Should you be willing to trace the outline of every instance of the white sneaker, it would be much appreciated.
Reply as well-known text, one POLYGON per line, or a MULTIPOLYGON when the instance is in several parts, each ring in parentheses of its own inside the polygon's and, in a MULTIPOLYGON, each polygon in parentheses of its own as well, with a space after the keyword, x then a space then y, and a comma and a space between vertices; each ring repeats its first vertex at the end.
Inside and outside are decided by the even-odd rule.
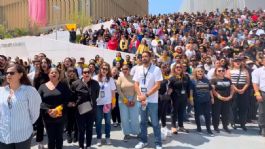
POLYGON ((155 149, 162 149, 162 147, 158 145, 156 145, 155 149))
POLYGON ((148 144, 147 143, 139 142, 135 147, 135 149, 141 149, 147 146, 148 144))
POLYGON ((95 145, 100 146, 102 145, 102 140, 101 139, 97 139, 97 144, 95 145))
POLYGON ((110 138, 106 138, 106 143, 107 145, 111 145, 111 141, 110 138))

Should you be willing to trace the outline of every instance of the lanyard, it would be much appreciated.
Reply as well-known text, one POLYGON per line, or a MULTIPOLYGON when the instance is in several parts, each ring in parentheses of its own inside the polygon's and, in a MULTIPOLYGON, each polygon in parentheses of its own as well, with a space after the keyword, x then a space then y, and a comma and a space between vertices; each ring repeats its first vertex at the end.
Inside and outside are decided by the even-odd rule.
POLYGON ((146 73, 145 73, 143 68, 144 79, 143 82, 145 86, 146 83, 146 78, 149 71, 152 65, 153 64, 151 64, 148 69, 146 73))

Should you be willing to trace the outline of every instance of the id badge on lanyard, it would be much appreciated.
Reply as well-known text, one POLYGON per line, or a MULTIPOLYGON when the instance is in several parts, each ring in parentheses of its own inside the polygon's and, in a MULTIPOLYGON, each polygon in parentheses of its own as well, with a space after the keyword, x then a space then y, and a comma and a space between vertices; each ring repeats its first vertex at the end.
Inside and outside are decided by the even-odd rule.
POLYGON ((104 88, 105 88, 104 83, 101 87, 100 85, 100 98, 104 98, 105 97, 105 93, 104 88))
POLYGON ((149 71, 152 65, 150 65, 149 68, 148 67, 146 74, 143 69, 143 71, 144 77, 141 84, 142 84, 141 88, 141 92, 144 94, 148 93, 147 92, 147 86, 146 84, 147 82, 146 83, 147 79, 146 79, 149 71))

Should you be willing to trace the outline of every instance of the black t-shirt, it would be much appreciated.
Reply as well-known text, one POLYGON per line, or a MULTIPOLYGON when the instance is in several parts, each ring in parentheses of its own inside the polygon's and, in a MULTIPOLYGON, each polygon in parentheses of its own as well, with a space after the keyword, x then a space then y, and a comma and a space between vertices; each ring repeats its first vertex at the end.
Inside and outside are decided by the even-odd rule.
POLYGON ((195 80, 191 80, 192 84, 193 95, 195 103, 196 102, 209 102, 211 98, 210 93, 210 92, 212 89, 212 87, 208 79, 206 78, 202 78, 204 79, 195 80))
POLYGON ((226 97, 230 96, 230 89, 232 84, 231 80, 225 77, 224 79, 212 79, 211 82, 212 85, 215 86, 215 91, 219 94, 224 97, 226 97))
POLYGON ((42 112, 45 121, 54 122, 60 121, 64 119, 65 114, 64 113, 66 105, 70 99, 68 98, 71 98, 71 92, 68 86, 64 83, 62 83, 60 82, 56 87, 54 90, 49 90, 45 83, 40 86, 38 91, 42 99, 42 101, 41 108, 44 110, 43 113, 42 112), (63 110, 63 116, 58 118, 53 118, 48 115, 46 108, 53 109, 60 105, 63 105, 64 109, 63 110))
POLYGON ((171 95, 172 97, 181 96, 187 96, 189 94, 190 88, 190 79, 188 75, 185 75, 182 79, 180 78, 175 77, 177 76, 173 76, 168 80, 170 81, 169 86, 169 88, 173 90, 172 94, 171 95), (186 91, 185 92, 183 95, 182 91, 186 91))
POLYGON ((1 87, 3 83, 5 78, 5 71, 2 69, 0 69, 0 85, 1 87))

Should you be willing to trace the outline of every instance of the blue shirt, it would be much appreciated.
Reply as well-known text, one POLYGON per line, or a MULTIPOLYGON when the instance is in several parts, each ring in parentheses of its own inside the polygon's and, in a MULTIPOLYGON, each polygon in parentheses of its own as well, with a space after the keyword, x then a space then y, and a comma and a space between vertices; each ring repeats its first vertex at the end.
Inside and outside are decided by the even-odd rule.
POLYGON ((7 100, 10 93, 10 89, 9 86, 1 87, 0 88, 0 142, 6 144, 17 143, 25 141, 31 137, 33 130, 33 124, 37 119, 39 116, 40 110, 41 98, 36 89, 30 86, 22 85, 14 92, 14 94, 11 98, 12 104, 12 106, 13 107, 9 108, 7 100))

